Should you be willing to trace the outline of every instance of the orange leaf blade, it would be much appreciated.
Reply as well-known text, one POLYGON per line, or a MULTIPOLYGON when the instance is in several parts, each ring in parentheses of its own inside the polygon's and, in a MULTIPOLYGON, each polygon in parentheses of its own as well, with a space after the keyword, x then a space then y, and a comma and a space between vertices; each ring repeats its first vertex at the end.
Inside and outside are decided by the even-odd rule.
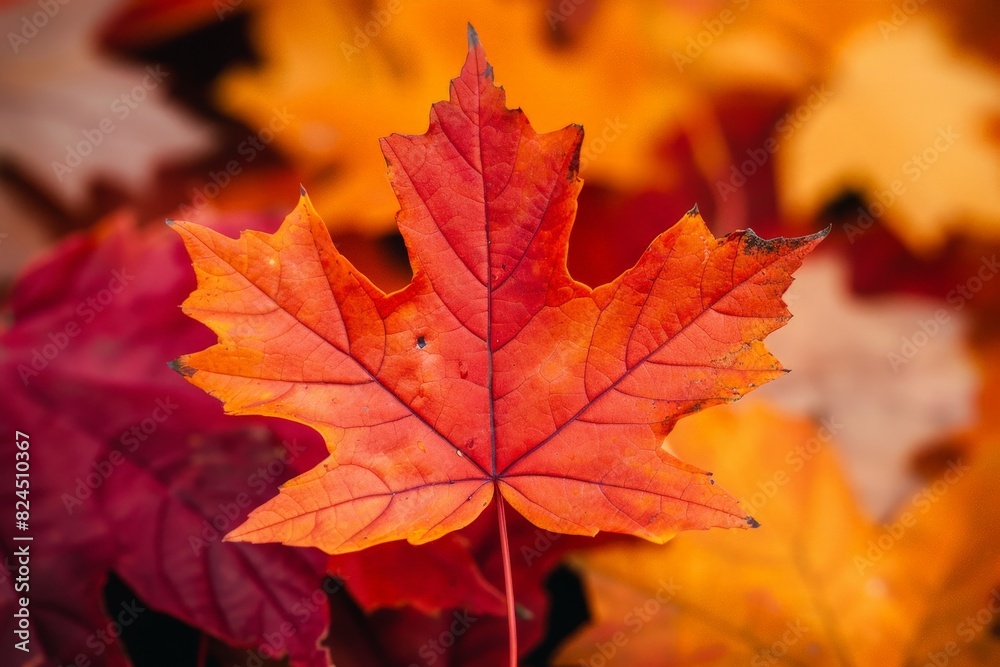
POLYGON ((470 51, 460 77, 452 82, 450 100, 433 105, 428 133, 417 136, 392 135, 381 142, 401 210, 397 217, 414 269, 413 283, 394 295, 381 293, 340 254, 305 196, 275 235, 247 232, 235 241, 190 223, 175 223, 195 263, 199 286, 183 307, 219 335, 218 345, 177 360, 188 380, 223 400, 229 413, 270 415, 302 422, 322 432, 331 455, 309 473, 290 481, 228 538, 316 546, 334 554, 399 539, 423 543, 469 524, 489 503, 497 486, 511 505, 540 527, 569 533, 626 532, 661 542, 683 529, 754 525, 737 503, 703 472, 672 457, 660 444, 678 418, 712 404, 731 401, 783 372, 761 341, 790 317, 781 299, 793 272, 822 236, 766 242, 747 231, 716 240, 695 211, 657 239, 635 267, 612 283, 593 290, 571 279, 564 262, 581 181, 575 176, 583 130, 575 125, 546 135, 534 132, 521 110, 508 110, 475 33, 470 31, 470 51))
POLYGON ((493 497, 484 472, 427 423, 424 416, 405 402, 405 380, 394 382, 383 369, 394 364, 386 358, 395 346, 377 309, 386 299, 354 270, 335 249, 325 228, 305 197, 275 235, 247 232, 235 241, 192 223, 175 223, 197 267, 199 288, 184 304, 185 312, 212 327, 219 336, 219 345, 178 359, 178 367, 193 384, 224 400, 226 412, 282 417, 308 424, 321 432, 335 456, 285 485, 279 495, 258 509, 228 538, 257 542, 279 541, 291 544, 310 544, 317 540, 330 552, 352 550, 399 538, 396 526, 404 525, 412 542, 428 541, 471 522, 493 497), (429 504, 441 509, 429 512, 429 504))
MULTIPOLYGON (((566 368, 567 379, 559 396, 573 395, 549 413, 557 427, 537 442, 530 442, 504 468, 502 492, 510 503, 538 526, 555 531, 592 534, 600 530, 630 533, 661 543, 680 530, 713 526, 734 527, 754 524, 731 496, 720 490, 704 472, 678 461, 659 446, 678 418, 715 404, 734 401, 752 389, 785 373, 763 344, 762 338, 788 321, 789 314, 780 297, 791 282, 791 274, 825 234, 800 239, 763 241, 751 232, 736 233, 725 239, 715 239, 694 211, 655 241, 632 270, 589 295, 587 336, 578 343, 587 352, 566 368), (596 443, 584 450, 580 443, 596 443)), ((510 406, 512 411, 536 409, 527 401, 510 406)))

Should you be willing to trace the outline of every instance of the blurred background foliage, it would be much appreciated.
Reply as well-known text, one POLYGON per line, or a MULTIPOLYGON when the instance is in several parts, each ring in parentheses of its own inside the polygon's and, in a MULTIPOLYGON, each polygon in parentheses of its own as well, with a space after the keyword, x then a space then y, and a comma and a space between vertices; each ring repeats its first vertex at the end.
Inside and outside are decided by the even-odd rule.
MULTIPOLYGON (((685 420, 668 442, 742 498, 765 527, 748 535, 685 534, 659 550, 625 542, 576 554, 556 571, 571 542, 538 573, 533 664, 616 664, 890 664, 994 664, 1000 626, 992 616, 963 626, 1000 596, 1000 531, 993 497, 1000 430, 1000 278, 1000 8, 988 0, 803 1, 763 0, 296 0, 5 0, 0 15, 0 292, 5 300, 1 355, 11 396, 25 394, 40 423, 84 409, 126 413, 113 424, 133 424, 142 409, 115 401, 173 386, 161 366, 174 353, 168 332, 205 337, 194 325, 176 323, 188 266, 161 222, 168 217, 235 229, 279 221, 306 188, 342 251, 386 291, 410 279, 406 253, 393 223, 396 206, 376 139, 391 133, 422 134, 430 104, 444 97, 464 58, 466 24, 475 25, 511 107, 521 107, 539 132, 579 123, 586 129, 579 170, 585 182, 567 261, 575 278, 596 286, 631 266, 651 240, 696 204, 717 235, 750 227, 762 236, 801 235, 832 225, 832 235, 802 269, 786 299, 795 319, 767 343, 792 373, 741 402, 685 420), (85 295, 86 267, 113 267, 154 267, 128 299, 113 301, 99 335, 81 337, 35 385, 19 371, 85 295), (657 600, 656 618, 630 624, 629 608, 657 600), (656 598, 658 581, 673 574, 682 594, 656 598)), ((159 601, 134 545, 118 545, 86 571, 94 584, 65 604, 90 624, 120 596, 138 595, 159 614, 155 632, 193 638, 191 653, 164 663, 133 634, 127 652, 140 664, 242 664, 272 622, 250 603, 239 630, 206 620, 195 610, 159 601)), ((334 610, 328 641, 341 664, 405 664, 420 653, 424 612, 405 600, 365 600, 347 582, 355 601, 334 610)), ((151 507, 185 499, 199 518, 217 511, 180 471, 192 464, 199 423, 190 420, 170 439, 172 462, 132 459, 163 484, 151 507)), ((84 469, 115 441, 116 428, 87 425, 87 444, 78 441, 82 416, 59 437, 84 469)), ((211 403, 201 405, 229 473, 246 454, 243 437, 211 403)), ((439 654, 451 664, 475 664, 496 642, 485 628, 477 642, 439 654)), ((43 633, 50 659, 72 659, 56 613, 43 633)), ((486 573, 487 538, 473 536, 460 545, 486 573)), ((261 453, 281 433, 254 431, 261 453)), ((316 572, 342 573, 341 565, 322 564, 316 572)), ((188 532, 163 533, 186 544, 188 532)))

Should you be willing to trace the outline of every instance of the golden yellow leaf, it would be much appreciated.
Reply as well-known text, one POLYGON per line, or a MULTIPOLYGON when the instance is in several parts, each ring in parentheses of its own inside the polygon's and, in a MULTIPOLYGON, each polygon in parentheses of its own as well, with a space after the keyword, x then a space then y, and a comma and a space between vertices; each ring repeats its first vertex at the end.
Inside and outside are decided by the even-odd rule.
POLYGON ((780 192, 786 211, 793 216, 812 215, 847 188, 864 192, 872 210, 870 219, 861 215, 846 228, 850 237, 863 233, 875 221, 888 225, 912 250, 926 253, 955 233, 996 240, 1000 237, 1000 148, 989 135, 989 126, 1000 112, 1000 78, 992 68, 953 47, 939 27, 915 17, 889 33, 872 26, 847 43, 828 81, 828 101, 813 111, 808 123, 791 136, 778 161, 780 192))
POLYGON ((843 41, 859 30, 884 28, 909 18, 896 0, 865 0, 842 3, 797 3, 780 0, 735 0, 717 4, 716 15, 727 6, 737 10, 736 17, 727 26, 724 34, 715 39, 704 48, 692 70, 709 85, 730 86, 749 86, 777 91, 795 97, 826 76, 829 64, 843 41))
POLYGON ((757 406, 749 411, 722 407, 681 423, 669 438, 672 449, 736 481, 733 490, 763 526, 749 535, 720 532, 678 536, 669 546, 622 545, 579 556, 576 562, 591 601, 592 623, 563 648, 557 664, 650 666, 683 664, 818 665, 879 665, 992 664, 1000 657, 1000 644, 991 633, 1000 610, 1000 519, 989 506, 1000 465, 997 447, 972 465, 954 461, 941 478, 919 491, 890 519, 876 524, 859 513, 830 450, 830 432, 807 421, 786 419, 757 406))
POLYGON ((535 0, 422 0, 418 3, 384 0, 359 9, 360 3, 333 3, 322 0, 305 0, 297 3, 253 2, 253 35, 263 56, 262 65, 228 72, 217 91, 219 106, 255 127, 266 127, 277 114, 293 116, 287 129, 274 133, 274 143, 303 171, 303 180, 318 208, 324 211, 332 227, 354 226, 379 231, 392 230, 396 204, 385 184, 385 165, 375 149, 375 139, 395 131, 417 135, 427 127, 427 104, 448 95, 443 83, 463 61, 460 45, 434 44, 434 35, 461 34, 470 21, 491 49, 491 60, 502 75, 499 83, 518 81, 510 95, 511 106, 521 106, 541 131, 560 129, 570 117, 582 124, 586 132, 580 163, 581 175, 630 191, 669 186, 674 176, 661 166, 651 170, 657 139, 666 128, 705 124, 703 97, 674 56, 702 29, 702 14, 651 1, 596 3, 585 27, 570 44, 559 47, 553 33, 571 14, 546 9, 546 3, 535 0))

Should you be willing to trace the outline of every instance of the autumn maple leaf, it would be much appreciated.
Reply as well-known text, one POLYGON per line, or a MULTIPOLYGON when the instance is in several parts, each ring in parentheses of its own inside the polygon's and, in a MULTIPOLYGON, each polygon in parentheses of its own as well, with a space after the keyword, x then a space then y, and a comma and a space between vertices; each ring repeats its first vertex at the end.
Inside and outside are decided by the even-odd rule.
POLYGON ((178 359, 175 367, 193 383, 224 401, 228 413, 277 416, 311 425, 325 437, 331 455, 313 470, 292 480, 227 537, 237 540, 315 546, 333 554, 400 539, 422 544, 470 524, 495 497, 502 534, 506 503, 544 530, 587 535, 609 530, 663 542, 682 529, 755 525, 734 498, 715 485, 709 474, 674 458, 660 444, 679 417, 717 403, 729 402, 784 372, 761 340, 790 317, 780 297, 801 261, 823 236, 767 242, 748 231, 715 240, 695 209, 653 242, 634 268, 596 290, 574 281, 564 267, 578 189, 577 166, 583 131, 578 125, 538 135, 519 110, 509 110, 472 28, 463 73, 452 82, 450 100, 433 105, 429 132, 420 136, 392 135, 381 142, 401 210, 397 220, 409 250, 415 278, 405 289, 386 295, 356 270, 333 246, 328 231, 305 196, 275 235, 247 231, 235 240, 189 222, 174 223, 193 259, 200 286, 184 304, 185 312, 210 326, 220 338, 216 346, 178 359))

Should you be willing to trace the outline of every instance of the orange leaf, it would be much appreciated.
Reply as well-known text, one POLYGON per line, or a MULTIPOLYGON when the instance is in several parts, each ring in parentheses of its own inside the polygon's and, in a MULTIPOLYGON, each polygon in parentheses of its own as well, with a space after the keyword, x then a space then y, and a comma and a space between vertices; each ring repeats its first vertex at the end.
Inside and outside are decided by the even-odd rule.
POLYGON ((660 442, 679 417, 717 403, 729 402, 784 372, 761 341, 790 317, 780 297, 803 258, 823 236, 765 242, 749 231, 715 240, 695 210, 654 241, 635 267, 596 290, 574 281, 564 267, 578 189, 577 166, 583 131, 578 125, 538 135, 520 110, 510 110, 471 28, 470 51, 461 75, 452 82, 450 101, 434 104, 427 134, 383 138, 382 147, 401 208, 397 221, 410 253, 414 281, 388 296, 357 271, 334 247, 325 226, 305 196, 275 235, 248 231, 234 240, 192 223, 176 223, 195 264, 199 286, 184 305, 187 313, 210 326, 220 336, 217 346, 178 359, 177 368, 193 383, 223 400, 228 413, 279 416, 309 425, 323 433, 331 453, 322 464, 288 483, 228 538, 315 546, 335 554, 400 539, 422 544, 471 523, 498 493, 538 527, 589 536, 605 529, 663 542, 681 529, 754 525, 733 497, 714 485, 709 475, 665 452, 660 442))

